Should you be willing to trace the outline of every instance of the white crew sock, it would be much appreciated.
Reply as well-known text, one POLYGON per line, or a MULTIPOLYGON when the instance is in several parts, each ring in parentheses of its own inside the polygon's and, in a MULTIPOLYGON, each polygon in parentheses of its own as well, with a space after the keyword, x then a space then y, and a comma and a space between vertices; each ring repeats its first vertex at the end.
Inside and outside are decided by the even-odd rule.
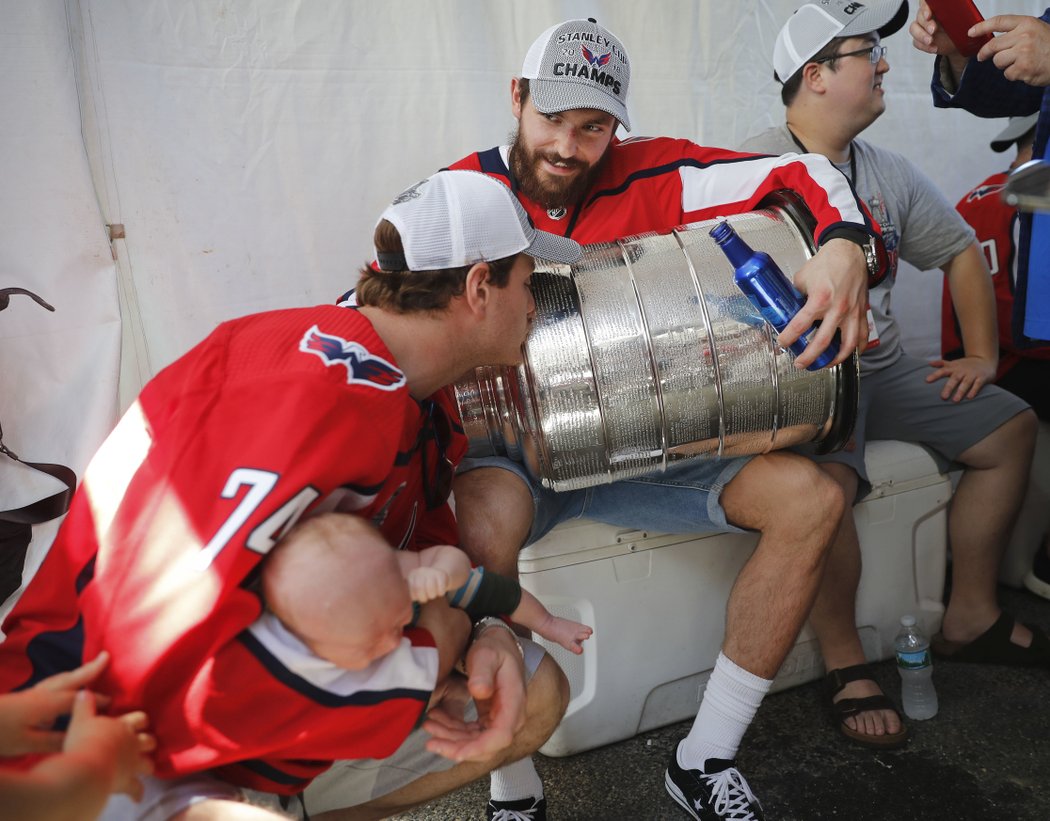
POLYGON ((496 801, 513 801, 528 798, 539 798, 543 796, 543 787, 542 782, 536 770, 531 757, 526 757, 518 761, 511 763, 491 772, 490 781, 490 797, 496 801))
POLYGON ((679 745, 677 755, 679 767, 704 770, 704 765, 708 758, 734 759, 743 736, 750 724, 763 698, 774 682, 755 675, 738 666, 720 652, 706 687, 700 710, 688 735, 679 745))

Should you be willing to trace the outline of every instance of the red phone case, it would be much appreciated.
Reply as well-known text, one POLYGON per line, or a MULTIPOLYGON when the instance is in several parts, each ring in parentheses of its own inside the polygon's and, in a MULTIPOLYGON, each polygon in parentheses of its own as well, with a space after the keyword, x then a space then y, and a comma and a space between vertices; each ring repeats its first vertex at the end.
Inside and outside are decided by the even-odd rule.
POLYGON ((944 30, 958 50, 961 55, 968 57, 976 54, 983 45, 992 39, 991 34, 975 39, 967 36, 967 31, 975 24, 983 21, 983 17, 972 0, 926 0, 937 22, 944 30))

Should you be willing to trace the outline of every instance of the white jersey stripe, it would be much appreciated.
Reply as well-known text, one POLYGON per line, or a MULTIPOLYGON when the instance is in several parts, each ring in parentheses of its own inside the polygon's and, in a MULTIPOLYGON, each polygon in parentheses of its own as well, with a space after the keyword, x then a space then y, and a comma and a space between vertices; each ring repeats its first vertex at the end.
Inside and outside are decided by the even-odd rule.
POLYGON ((746 200, 754 193, 756 180, 762 181, 775 169, 801 162, 807 175, 824 189, 830 203, 840 203, 838 210, 841 221, 862 224, 867 222, 845 177, 822 157, 790 153, 777 157, 758 157, 732 162, 716 163, 705 167, 683 166, 679 169, 682 186, 682 209, 687 212, 709 208, 712 203, 734 203, 746 200), (741 163, 748 164, 748 173, 742 173, 741 163))
POLYGON ((247 629, 286 669, 320 689, 340 697, 346 697, 358 692, 382 692, 392 690, 407 690, 432 691, 436 683, 438 668, 438 651, 432 647, 416 647, 405 637, 397 648, 362 670, 349 671, 315 655, 271 613, 266 612, 247 629))

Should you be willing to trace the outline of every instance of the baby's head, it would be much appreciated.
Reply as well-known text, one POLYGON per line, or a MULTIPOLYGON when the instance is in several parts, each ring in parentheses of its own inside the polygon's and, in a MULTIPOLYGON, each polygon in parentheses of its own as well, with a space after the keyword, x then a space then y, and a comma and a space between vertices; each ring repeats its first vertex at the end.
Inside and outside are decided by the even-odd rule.
POLYGON ((395 649, 402 639, 402 629, 412 619, 412 602, 395 551, 365 519, 352 514, 326 513, 305 520, 292 529, 267 557, 262 574, 263 593, 270 610, 317 655, 345 669, 359 670, 395 649))

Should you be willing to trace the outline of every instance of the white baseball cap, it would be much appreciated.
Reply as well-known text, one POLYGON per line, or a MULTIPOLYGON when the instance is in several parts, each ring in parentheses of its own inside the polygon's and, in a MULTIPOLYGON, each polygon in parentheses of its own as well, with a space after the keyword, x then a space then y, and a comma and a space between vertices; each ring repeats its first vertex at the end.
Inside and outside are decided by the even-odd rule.
POLYGON ((996 152, 1004 152, 1025 136, 1036 126, 1039 115, 1037 112, 1027 116, 1010 118, 1007 125, 990 143, 991 149, 996 152))
POLYGON ((864 3, 853 0, 820 0, 802 5, 788 20, 779 33, 774 45, 773 64, 776 77, 781 83, 786 82, 833 39, 859 36, 875 32, 883 39, 899 30, 909 18, 908 0, 873 0, 864 3))
POLYGON ((570 20, 549 28, 538 37, 526 53, 521 76, 530 80, 530 96, 537 110, 545 114, 584 108, 596 109, 613 115, 626 130, 631 130, 626 105, 630 76, 630 60, 620 40, 591 18, 570 20))
POLYGON ((508 187, 483 173, 466 170, 445 170, 420 181, 397 196, 379 217, 390 222, 400 233, 404 254, 375 253, 381 271, 422 271, 456 268, 503 259, 522 252, 540 260, 569 264, 582 257, 582 247, 574 240, 535 229, 526 212, 508 187))

